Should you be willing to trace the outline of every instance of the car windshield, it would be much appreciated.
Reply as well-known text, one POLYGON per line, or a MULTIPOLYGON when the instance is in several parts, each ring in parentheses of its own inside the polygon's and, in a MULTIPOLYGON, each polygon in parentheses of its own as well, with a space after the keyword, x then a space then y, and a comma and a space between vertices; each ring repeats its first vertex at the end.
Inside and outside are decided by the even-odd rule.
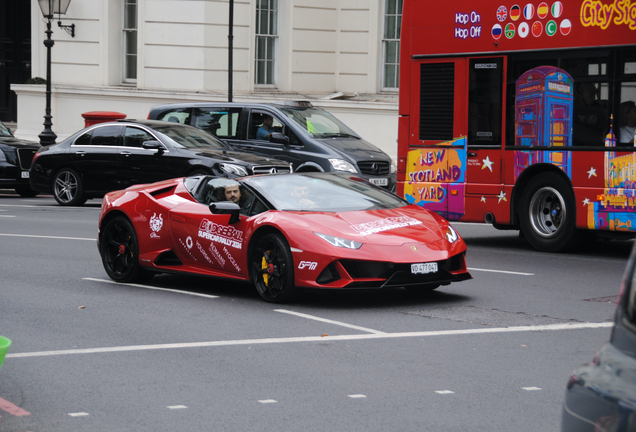
POLYGON ((228 149, 229 147, 221 141, 209 134, 196 128, 187 126, 176 126, 172 123, 167 125, 153 125, 152 129, 160 133, 171 142, 172 145, 178 148, 199 149, 228 149))
POLYGON ((335 117, 326 111, 315 107, 309 108, 293 108, 285 107, 280 109, 291 119, 311 135, 317 138, 338 137, 350 137, 359 138, 357 134, 351 130, 335 117))
POLYGON ((0 122, 0 136, 5 137, 11 137, 12 135, 10 131, 4 124, 0 122))
POLYGON ((390 209, 410 205, 406 201, 357 177, 344 174, 328 173, 298 173, 292 174, 267 175, 247 178, 243 181, 263 194, 277 210, 332 212, 390 209))

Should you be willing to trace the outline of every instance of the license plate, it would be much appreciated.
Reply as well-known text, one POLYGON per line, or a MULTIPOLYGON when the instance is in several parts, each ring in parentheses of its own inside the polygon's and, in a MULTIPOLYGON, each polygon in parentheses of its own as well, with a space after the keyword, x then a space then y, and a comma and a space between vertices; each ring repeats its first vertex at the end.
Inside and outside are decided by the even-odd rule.
POLYGON ((21 174, 21 178, 29 178, 29 171, 22 171, 21 174))
POLYGON ((438 270, 438 264, 434 262, 432 263, 425 263, 411 264, 411 270, 412 274, 423 274, 436 273, 438 270))
POLYGON ((387 186, 388 184, 388 179, 386 178, 372 178, 368 181, 373 184, 377 186, 387 186))

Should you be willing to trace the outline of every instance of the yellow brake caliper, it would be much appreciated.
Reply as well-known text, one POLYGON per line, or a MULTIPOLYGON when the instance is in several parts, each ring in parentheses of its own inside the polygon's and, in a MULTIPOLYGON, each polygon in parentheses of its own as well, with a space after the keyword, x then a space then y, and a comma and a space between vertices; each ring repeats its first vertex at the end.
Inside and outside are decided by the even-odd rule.
MULTIPOLYGON (((268 280, 269 278, 269 271, 265 271, 264 273, 263 271, 263 279, 266 286, 270 285, 269 284, 268 280)), ((262 259, 262 270, 269 270, 269 266, 266 260, 265 256, 263 256, 262 259)), ((269 251, 266 252, 269 253, 269 251)))

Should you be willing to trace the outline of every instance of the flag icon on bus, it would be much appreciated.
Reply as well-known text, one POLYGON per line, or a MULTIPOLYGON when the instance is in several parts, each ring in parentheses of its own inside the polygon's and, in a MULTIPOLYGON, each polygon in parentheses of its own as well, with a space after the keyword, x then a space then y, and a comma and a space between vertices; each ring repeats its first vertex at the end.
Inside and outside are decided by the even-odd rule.
POLYGON ((534 15, 534 6, 531 4, 527 4, 524 8, 523 12, 524 16, 525 19, 528 20, 532 19, 534 15))

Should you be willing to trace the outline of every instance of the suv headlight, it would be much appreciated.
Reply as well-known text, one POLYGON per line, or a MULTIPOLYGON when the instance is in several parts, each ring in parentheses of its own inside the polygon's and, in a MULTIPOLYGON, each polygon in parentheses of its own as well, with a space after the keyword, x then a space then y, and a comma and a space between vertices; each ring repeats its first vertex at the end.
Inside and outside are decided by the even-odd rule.
POLYGON ((353 173, 357 173, 358 172, 356 168, 350 163, 344 160, 338 159, 328 159, 331 164, 333 169, 337 171, 345 171, 353 173))
POLYGON ((329 235, 328 235, 315 232, 313 233, 326 241, 332 245, 336 247, 341 247, 351 249, 359 249, 362 245, 362 243, 347 239, 345 239, 329 235))
POLYGON ((238 165, 232 164, 224 163, 220 165, 220 166, 223 171, 228 174, 236 176, 245 176, 249 175, 247 171, 244 167, 238 165))
POLYGON ((397 165, 395 160, 393 159, 391 159, 390 172, 392 174, 397 172, 397 165))

